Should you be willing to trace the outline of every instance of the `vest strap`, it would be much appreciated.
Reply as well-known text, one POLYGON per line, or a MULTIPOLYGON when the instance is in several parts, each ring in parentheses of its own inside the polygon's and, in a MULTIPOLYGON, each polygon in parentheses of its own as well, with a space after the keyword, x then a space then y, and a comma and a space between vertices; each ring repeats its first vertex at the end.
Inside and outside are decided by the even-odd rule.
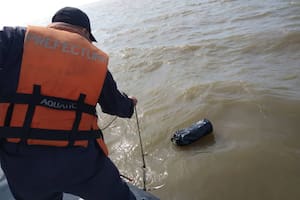
POLYGON ((12 103, 10 103, 7 110, 5 119, 4 124, 4 126, 8 127, 8 125, 9 127, 11 122, 14 106, 14 104, 12 103))
MULTIPOLYGON (((94 105, 83 103, 82 103, 79 108, 77 104, 79 100, 72 100, 63 98, 53 97, 45 95, 40 95, 35 97, 37 102, 37 104, 36 105, 58 110, 68 110, 75 111, 78 109, 85 113, 95 116, 96 114, 94 105)), ((6 97, 0 96, 0 103, 23 104, 30 104, 32 97, 33 94, 30 94, 18 93, 13 96, 6 97)))
MULTIPOLYGON (((35 128, 31 128, 30 131, 29 137, 26 139, 34 139, 49 140, 64 141, 68 141, 69 139, 69 135, 70 135, 72 131, 58 130, 39 129, 35 128)), ((25 130, 21 127, 0 127, 0 138, 21 138, 25 130)), ((92 139, 103 138, 103 136, 101 130, 87 130, 85 131, 80 131, 76 132, 76 140, 74 141, 81 140, 87 140, 92 139)))
POLYGON ((86 95, 81 93, 77 101, 61 98, 47 96, 41 94, 41 85, 33 85, 33 94, 22 94, 18 93, 12 97, 0 97, 0 103, 5 103, 9 102, 10 104, 8 107, 4 123, 4 127, 0 127, 0 138, 21 138, 21 144, 27 144, 27 139, 53 140, 62 141, 69 141, 68 146, 74 146, 75 141, 82 140, 87 140, 92 139, 103 138, 102 132, 99 130, 83 130, 85 131, 78 130, 82 115, 82 113, 86 113, 95 116, 95 106, 90 105, 85 103, 86 95), (33 118, 36 106, 42 106, 47 107, 52 109, 65 110, 71 110, 76 112, 75 121, 74 119, 72 130, 51 130, 47 129, 31 128, 31 125, 33 118), (11 127, 10 125, 15 104, 27 104, 28 106, 23 125, 22 127, 11 127))
POLYGON ((31 123, 33 118, 36 105, 38 103, 38 99, 40 95, 41 91, 41 87, 38 85, 34 85, 33 92, 32 96, 31 97, 30 101, 28 105, 28 107, 25 118, 23 125, 23 133, 21 137, 21 143, 26 144, 27 140, 28 139, 30 135, 30 131, 31 123))
POLYGON ((77 138, 78 127, 79 127, 80 122, 82 114, 82 112, 80 108, 81 108, 84 103, 84 101, 86 97, 86 95, 82 94, 80 94, 77 104, 77 107, 75 119, 73 123, 73 126, 70 134, 69 135, 69 146, 73 146, 76 138, 77 138))

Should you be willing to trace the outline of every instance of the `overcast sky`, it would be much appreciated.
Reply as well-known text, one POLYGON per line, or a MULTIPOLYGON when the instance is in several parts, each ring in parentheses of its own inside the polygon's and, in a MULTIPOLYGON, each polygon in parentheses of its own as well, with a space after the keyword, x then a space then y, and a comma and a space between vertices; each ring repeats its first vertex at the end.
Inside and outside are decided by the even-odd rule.
POLYGON ((76 7, 93 2, 100 1, 102 0, 47 0, 49 1, 43 0, 7 0, 0 6, 0 30, 4 26, 24 26, 30 24, 35 25, 31 23, 38 21, 47 20, 49 17, 49 21, 53 14, 59 9, 65 6, 71 6, 76 7))

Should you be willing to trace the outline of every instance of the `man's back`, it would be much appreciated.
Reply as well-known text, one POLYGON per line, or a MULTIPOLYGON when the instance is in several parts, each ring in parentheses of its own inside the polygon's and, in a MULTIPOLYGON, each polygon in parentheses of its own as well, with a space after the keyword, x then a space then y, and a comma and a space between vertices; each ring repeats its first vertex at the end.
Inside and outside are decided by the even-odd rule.
MULTIPOLYGON (((135 199, 126 184, 122 181, 118 170, 111 160, 106 156, 103 148, 98 148, 105 144, 97 134, 91 127, 79 125, 81 120, 89 120, 86 115, 95 115, 95 106, 98 101, 103 112, 121 117, 132 117, 136 100, 120 92, 110 72, 99 71, 95 68, 95 74, 90 73, 83 82, 91 84, 85 89, 81 85, 63 84, 57 84, 65 88, 66 93, 54 91, 58 77, 63 77, 58 70, 50 75, 43 73, 39 74, 43 69, 50 70, 57 64, 63 65, 64 72, 73 65, 65 60, 73 60, 68 58, 61 58, 59 63, 51 60, 58 58, 55 56, 47 57, 45 53, 41 52, 33 46, 28 46, 24 44, 26 33, 30 33, 29 28, 5 28, 0 33, 0 135, 1 139, 0 152, 1 166, 5 174, 12 193, 16 199, 35 200, 47 199, 60 200, 64 192, 73 194, 89 200, 97 199, 110 200, 116 199, 121 200, 135 199), (67 146, 63 147, 52 146, 44 142, 50 138, 54 140, 68 139, 67 146), (70 116, 59 122, 47 122, 51 112, 56 113, 57 118, 61 117, 58 111, 70 116), (43 98, 39 97, 46 97, 63 105, 67 102, 77 102, 76 106, 56 106, 50 102, 43 104, 43 98), (100 90, 88 89, 96 87, 89 81, 93 80, 97 87, 98 80, 97 73, 102 81, 100 90), (73 123, 72 127, 68 126, 69 131, 60 127, 68 123, 68 118, 73 123), (86 146, 75 145, 83 139, 88 142, 86 146), (78 102, 73 99, 72 94, 79 95, 78 102), (92 95, 92 100, 85 101, 86 96, 89 100, 92 95), (49 91, 42 89, 50 87, 49 91), (39 60, 43 56, 46 60, 39 60), (28 141, 34 137, 35 141, 28 141), (83 135, 79 135, 83 129, 83 135), (100 138, 102 143, 97 142, 100 138), (65 95, 71 91, 70 95, 65 95), (71 96, 69 100, 66 96, 71 96)), ((53 18, 56 22, 69 23, 72 28, 66 30, 81 35, 85 43, 95 41, 91 32, 89 20, 85 13, 75 8, 66 7, 58 11, 53 18)), ((86 44, 86 48, 93 49, 92 45, 86 44)), ((84 71, 83 66, 77 66, 84 71)), ((89 59, 89 57, 84 57, 80 59, 89 59)), ((59 57, 65 52, 60 52, 59 57)), ((71 77, 72 81, 77 77, 71 77)))

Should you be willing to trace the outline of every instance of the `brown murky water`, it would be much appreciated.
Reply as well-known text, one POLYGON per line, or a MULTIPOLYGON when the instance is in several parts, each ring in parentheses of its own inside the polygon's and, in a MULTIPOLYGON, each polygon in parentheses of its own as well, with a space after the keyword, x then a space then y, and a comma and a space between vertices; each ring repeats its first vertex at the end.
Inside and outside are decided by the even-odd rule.
MULTIPOLYGON (((139 101, 137 108, 146 155, 147 173, 147 188, 163 200, 238 200, 242 199, 257 200, 296 200, 300 199, 300 88, 300 2, 280 0, 255 1, 229 0, 176 0, 172 1, 164 0, 153 1, 147 0, 104 0, 85 7, 85 11, 91 16, 95 35, 99 41, 97 45, 110 54, 110 69, 118 83, 119 88, 129 94, 137 97, 139 101), (180 148, 173 145, 170 141, 173 132, 188 126, 203 118, 208 118, 214 124, 214 132, 190 146, 180 148)), ((118 119, 108 128, 104 130, 105 137, 110 149, 110 156, 119 168, 121 173, 134 179, 134 184, 142 187, 142 163, 135 117, 131 119, 118 119)), ((102 128, 114 118, 101 114, 99 123, 102 128)))
MULTIPOLYGON (((216 1, 212 0, 200 1, 131 1, 127 4, 120 0, 111 4, 107 12, 97 14, 103 16, 104 26, 99 21, 99 29, 95 31, 99 37, 103 36, 103 43, 98 45, 108 49, 111 56, 111 70, 119 83, 119 87, 129 93, 138 97, 139 103, 137 107, 146 155, 148 188, 162 187, 152 192, 164 200, 220 200, 254 199, 258 200, 277 199, 300 199, 300 171, 300 46, 300 1, 216 1), (169 140, 174 131, 188 126, 204 117, 210 119, 214 126, 214 133, 193 144, 184 148, 175 147, 169 140)), ((111 158, 116 162, 122 173, 134 178, 135 184, 142 186, 141 157, 135 118, 128 120, 117 119, 105 133, 111 152, 111 158)), ((104 124, 113 118, 104 119, 104 124)))

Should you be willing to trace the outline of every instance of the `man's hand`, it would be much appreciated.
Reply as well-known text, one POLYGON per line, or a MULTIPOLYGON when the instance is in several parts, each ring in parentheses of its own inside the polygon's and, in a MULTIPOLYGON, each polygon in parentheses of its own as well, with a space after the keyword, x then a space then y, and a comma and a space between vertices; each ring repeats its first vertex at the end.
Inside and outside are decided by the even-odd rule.
POLYGON ((128 96, 128 98, 130 98, 133 102, 133 104, 135 107, 138 101, 137 98, 132 96, 128 96))

